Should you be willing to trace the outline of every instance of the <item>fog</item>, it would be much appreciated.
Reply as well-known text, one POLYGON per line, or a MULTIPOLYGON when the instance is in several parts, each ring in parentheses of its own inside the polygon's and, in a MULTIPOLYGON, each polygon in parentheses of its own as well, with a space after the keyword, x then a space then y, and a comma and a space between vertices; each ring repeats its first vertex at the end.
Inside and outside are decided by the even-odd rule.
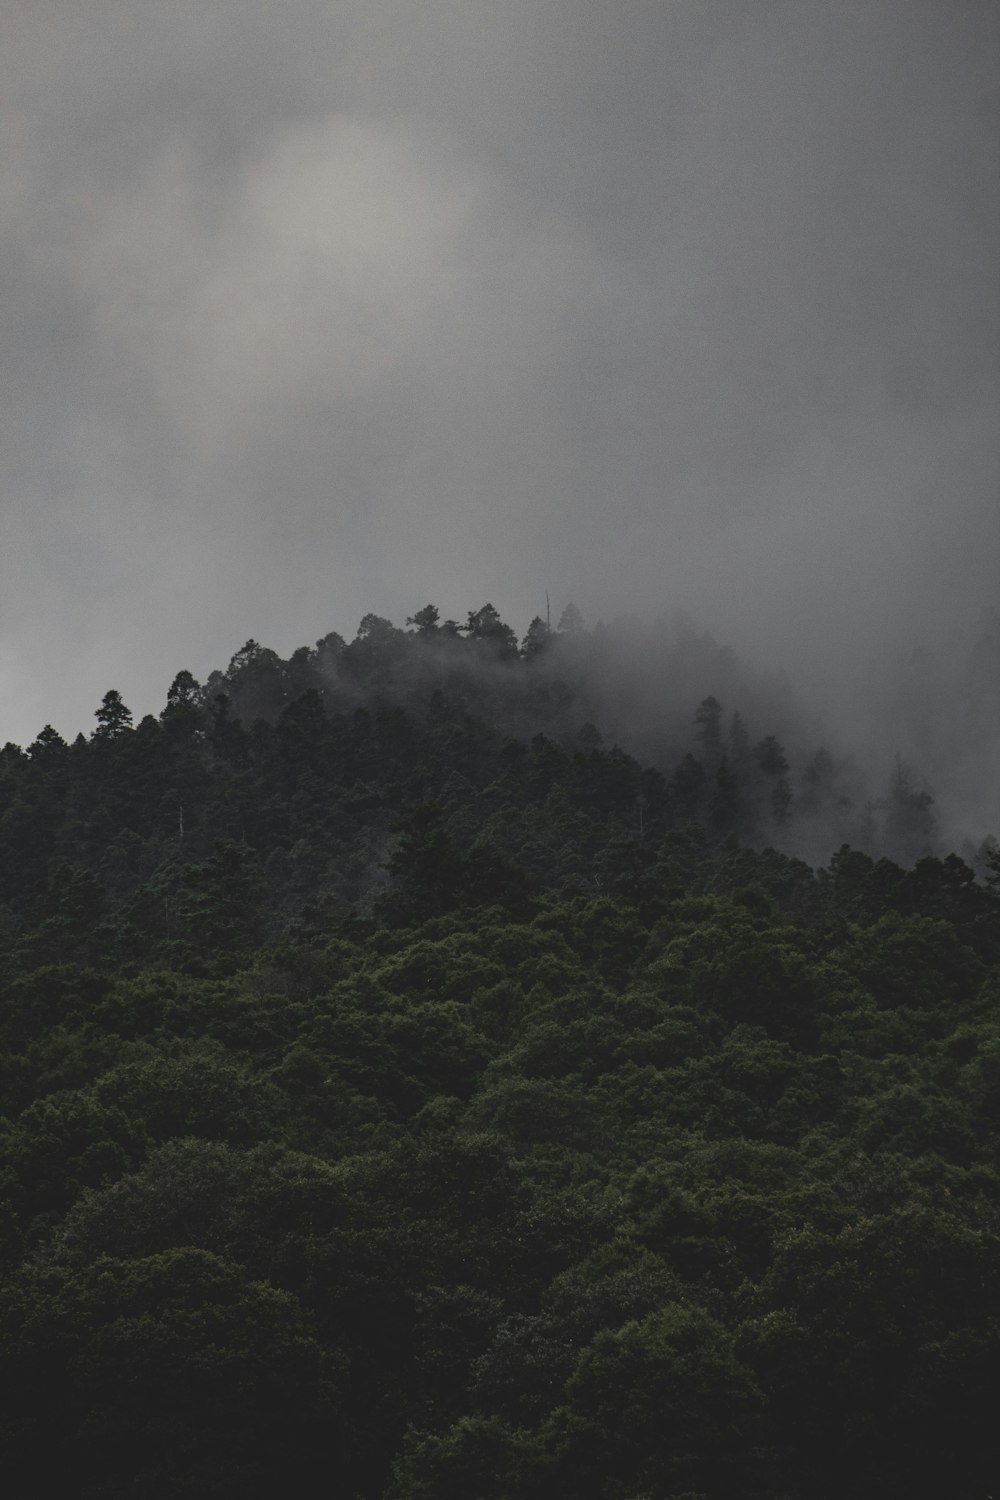
POLYGON ((572 598, 590 622, 625 612, 670 619, 681 608, 766 675, 785 673, 803 702, 864 756, 913 755, 964 826, 996 820, 997 676, 975 647, 1000 592, 998 7, 986 0, 343 0, 7 0, 0 57, 2 338, 0 738, 26 743, 49 721, 68 736, 89 728, 103 692, 116 686, 137 715, 158 710, 179 667, 203 676, 251 635, 284 654, 372 611, 399 621, 431 599, 457 619, 489 599, 517 627, 572 598), (956 718, 979 725, 977 749, 955 757, 956 718))

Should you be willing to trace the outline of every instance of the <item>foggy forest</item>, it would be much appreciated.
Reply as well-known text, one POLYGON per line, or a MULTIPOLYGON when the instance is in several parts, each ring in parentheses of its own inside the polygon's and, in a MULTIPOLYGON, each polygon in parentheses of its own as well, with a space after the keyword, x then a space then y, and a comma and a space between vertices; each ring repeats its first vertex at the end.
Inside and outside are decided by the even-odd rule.
POLYGON ((1000 13, 995 0, 420 0, 6 0, 0 47, 0 1456, 10 1500, 991 1500, 1000 1482, 1000 13))
MULTIPOLYGON (((933 797, 898 754, 879 789, 853 760, 812 741, 782 682, 759 681, 692 624, 588 628, 575 605, 517 635, 489 602, 455 622, 427 604, 401 627, 369 613, 350 642, 331 632, 287 658, 251 639, 204 682, 177 672, 159 714, 136 722, 118 690, 102 696, 92 732, 68 743, 51 727, 0 752, 4 1282, 0 1336, 11 1392, 0 1421, 16 1494, 484 1497, 983 1495, 995 1469, 997 1375, 1000 849, 985 836, 971 865, 947 846, 933 797)), ((970 767, 982 750, 970 717, 955 736, 970 767)))

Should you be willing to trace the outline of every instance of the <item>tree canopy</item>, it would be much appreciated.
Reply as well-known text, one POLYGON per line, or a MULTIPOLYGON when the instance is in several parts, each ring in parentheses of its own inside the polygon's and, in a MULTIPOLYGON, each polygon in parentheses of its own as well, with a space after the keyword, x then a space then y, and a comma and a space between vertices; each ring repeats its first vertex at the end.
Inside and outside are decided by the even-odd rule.
POLYGON ((0 1360, 7 1394, 0 1417, 6 1479, 13 1495, 263 1497, 335 1493, 357 1500, 837 1500, 988 1496, 997 1474, 995 1399, 1000 1383, 1000 891, 995 853, 978 870, 936 844, 929 797, 902 762, 894 770, 867 849, 845 840, 814 865, 794 853, 793 829, 863 827, 865 807, 839 808, 847 773, 821 748, 797 759, 782 727, 750 726, 705 682, 660 765, 626 752, 602 718, 590 654, 609 649, 574 616, 517 640, 489 604, 449 631, 429 605, 400 629, 370 614, 352 643, 332 635, 284 660, 252 640, 204 684, 179 672, 161 714, 134 724, 117 692, 104 697, 94 734, 67 745, 48 725, 28 749, 0 752, 0 1360))

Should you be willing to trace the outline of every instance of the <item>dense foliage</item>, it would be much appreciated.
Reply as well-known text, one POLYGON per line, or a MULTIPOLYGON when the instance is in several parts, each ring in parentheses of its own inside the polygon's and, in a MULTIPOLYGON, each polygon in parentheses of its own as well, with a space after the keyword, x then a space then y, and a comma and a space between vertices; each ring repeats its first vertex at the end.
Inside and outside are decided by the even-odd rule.
MULTIPOLYGON (((538 620, 521 643, 488 605, 459 628, 424 609, 406 633, 369 616, 350 646, 333 637, 285 662, 252 642, 204 687, 180 673, 161 716, 135 725, 117 693, 105 696, 93 736, 68 746, 50 730, 0 764, 1 950, 0 1333, 5 1381, 0 1436, 9 1493, 24 1498, 343 1496, 347 1500, 826 1500, 928 1496, 983 1500, 998 1480, 996 1400, 1000 1385, 1000 895, 953 854, 896 862, 844 846, 818 871, 771 846, 794 817, 833 794, 834 768, 814 758, 797 779, 774 735, 755 744, 710 695, 689 706, 693 737, 671 770, 644 768, 593 726, 578 619, 552 633, 538 620)), ((930 840, 929 803, 902 768, 880 816, 904 855, 930 840)))

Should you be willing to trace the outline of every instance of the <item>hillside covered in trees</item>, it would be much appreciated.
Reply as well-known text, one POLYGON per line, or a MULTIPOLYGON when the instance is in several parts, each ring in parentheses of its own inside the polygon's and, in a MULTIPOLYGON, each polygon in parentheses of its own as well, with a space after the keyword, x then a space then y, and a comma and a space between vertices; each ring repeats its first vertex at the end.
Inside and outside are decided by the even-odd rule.
POLYGON ((203 685, 181 671, 159 716, 135 722, 117 691, 104 696, 92 734, 67 744, 53 729, 0 753, 0 1350, 5 1388, 0 1439, 11 1494, 96 1500, 334 1496, 350 1500, 802 1500, 986 1499, 1000 1479, 996 1415, 1000 1369, 1000 863, 988 845, 977 869, 940 845, 932 799, 900 759, 885 788, 869 790, 853 763, 808 740, 781 684, 754 681, 728 653, 687 627, 635 639, 585 627, 571 607, 554 630, 535 619, 522 642, 488 604, 457 625, 428 605, 402 628, 367 615, 352 643, 331 635, 285 659, 251 641, 203 685))
POLYGON ((666 858, 684 829, 715 849, 729 841, 827 860, 842 845, 904 864, 940 851, 933 799, 899 757, 885 786, 871 787, 851 758, 811 742, 785 684, 757 680, 728 652, 684 622, 639 634, 632 628, 586 630, 571 604, 554 631, 536 618, 521 643, 489 603, 459 626, 428 605, 403 629, 369 614, 350 644, 332 634, 285 660, 251 640, 202 685, 184 670, 171 683, 163 711, 136 724, 117 691, 105 694, 93 733, 68 744, 48 725, 26 750, 8 743, 0 753, 0 942, 15 956, 161 960, 299 932, 316 917, 369 915, 387 883, 387 860, 400 834, 399 819, 418 806, 433 806, 459 851, 486 845, 540 890, 623 891, 666 858), (232 898, 228 917, 216 900, 225 886, 232 898), (230 919, 242 932, 220 933, 230 919))

